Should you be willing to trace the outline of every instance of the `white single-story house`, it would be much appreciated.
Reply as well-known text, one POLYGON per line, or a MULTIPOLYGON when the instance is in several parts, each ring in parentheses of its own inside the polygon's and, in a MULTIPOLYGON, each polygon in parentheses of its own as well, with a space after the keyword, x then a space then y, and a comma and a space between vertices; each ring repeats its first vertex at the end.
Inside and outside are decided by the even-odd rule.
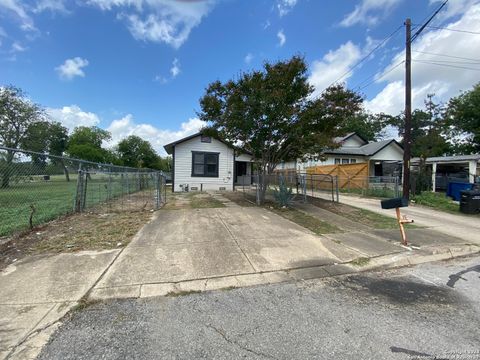
POLYGON ((240 154, 236 154, 234 148, 221 140, 198 133, 165 145, 164 148, 168 154, 172 155, 173 159, 172 178, 172 192, 187 191, 226 190, 232 191, 236 185, 250 185, 252 172, 252 156, 245 152, 240 154))
POLYGON ((393 139, 374 142, 370 142, 354 132, 342 137, 337 138, 334 140, 342 145, 338 148, 326 150, 322 156, 305 161, 296 161, 279 164, 278 169, 295 169, 301 172, 305 171, 309 167, 338 164, 369 163, 369 172, 370 176, 375 176, 392 175, 392 169, 398 168, 403 161, 403 147, 397 141, 393 139))

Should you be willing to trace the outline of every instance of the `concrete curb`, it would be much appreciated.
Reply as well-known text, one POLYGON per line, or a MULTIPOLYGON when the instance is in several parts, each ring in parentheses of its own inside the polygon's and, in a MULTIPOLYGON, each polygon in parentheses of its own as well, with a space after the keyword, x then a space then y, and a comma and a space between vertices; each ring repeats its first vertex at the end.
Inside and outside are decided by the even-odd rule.
POLYGON ((472 244, 455 244, 457 245, 424 247, 419 250, 411 250, 400 253, 367 258, 365 265, 356 265, 355 260, 351 262, 268 272, 235 275, 220 277, 190 280, 175 282, 159 283, 103 288, 94 288, 88 299, 93 301, 113 299, 138 298, 144 298, 162 296, 178 296, 201 292, 217 290, 227 290, 242 287, 306 280, 352 274, 367 271, 392 269, 402 267, 437 261, 447 260, 459 257, 480 253, 480 247, 472 244))

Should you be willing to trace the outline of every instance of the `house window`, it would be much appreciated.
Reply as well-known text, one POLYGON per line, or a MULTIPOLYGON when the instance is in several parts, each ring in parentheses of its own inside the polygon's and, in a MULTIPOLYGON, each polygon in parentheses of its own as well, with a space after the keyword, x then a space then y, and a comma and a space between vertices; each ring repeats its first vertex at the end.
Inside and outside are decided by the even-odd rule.
POLYGON ((342 164, 349 164, 349 159, 342 159, 342 164))
POLYGON ((335 164, 340 164, 341 163, 341 159, 339 158, 335 158, 334 161, 335 164))
POLYGON ((350 163, 352 163, 352 164, 357 162, 357 160, 355 159, 350 159, 350 163))
POLYGON ((211 138, 212 137, 208 136, 201 135, 201 142, 204 143, 211 143, 211 138))
POLYGON ((192 152, 192 177, 218 177, 219 153, 201 152, 192 152))

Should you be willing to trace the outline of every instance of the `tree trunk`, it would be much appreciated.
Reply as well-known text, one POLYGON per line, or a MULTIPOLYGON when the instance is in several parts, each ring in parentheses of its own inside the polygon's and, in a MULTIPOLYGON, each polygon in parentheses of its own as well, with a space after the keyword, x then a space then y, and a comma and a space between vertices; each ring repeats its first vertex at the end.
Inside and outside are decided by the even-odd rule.
POLYGON ((62 158, 60 161, 60 162, 63 168, 64 174, 67 182, 70 182, 70 178, 68 168, 66 167, 64 162, 62 158))
POLYGON ((267 166, 264 164, 262 164, 259 174, 259 179, 258 183, 259 189, 257 199, 257 205, 261 205, 264 204, 266 196, 266 192, 269 184, 268 177, 267 166))
POLYGON ((5 169, 2 175, 1 189, 2 188, 7 188, 9 187, 10 177, 13 171, 13 167, 12 165, 14 157, 14 152, 10 150, 7 150, 6 163, 5 169))

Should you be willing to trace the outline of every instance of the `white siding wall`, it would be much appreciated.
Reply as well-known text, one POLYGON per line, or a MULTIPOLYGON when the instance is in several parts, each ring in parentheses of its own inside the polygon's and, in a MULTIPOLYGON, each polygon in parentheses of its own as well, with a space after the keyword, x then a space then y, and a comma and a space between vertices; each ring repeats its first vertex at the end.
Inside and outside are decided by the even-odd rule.
POLYGON ((221 187, 227 190, 233 190, 233 171, 234 167, 233 154, 233 149, 221 142, 213 138, 211 143, 202 143, 200 136, 194 138, 176 145, 175 147, 174 182, 174 191, 182 191, 181 184, 188 184, 190 189, 196 186, 199 191, 203 185, 203 190, 219 190, 221 187), (214 152, 219 153, 219 177, 192 177, 192 151, 197 151, 214 152))
POLYGON ((332 165, 335 164, 335 160, 336 158, 340 159, 340 164, 342 164, 342 159, 348 159, 350 164, 351 160, 351 159, 355 159, 357 164, 358 163, 363 163, 367 161, 368 159, 362 156, 344 155, 329 155, 326 159, 325 161, 320 161, 310 160, 306 162, 303 163, 299 162, 297 164, 297 170, 303 171, 304 170, 308 167, 328 165, 332 165))

